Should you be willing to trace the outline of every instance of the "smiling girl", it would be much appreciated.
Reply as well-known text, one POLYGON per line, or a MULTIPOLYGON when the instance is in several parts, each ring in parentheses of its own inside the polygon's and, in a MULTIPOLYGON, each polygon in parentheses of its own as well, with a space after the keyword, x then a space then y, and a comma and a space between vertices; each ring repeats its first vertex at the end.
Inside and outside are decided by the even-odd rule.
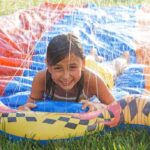
POLYGON ((90 69, 85 66, 85 59, 82 46, 77 37, 71 33, 67 33, 69 34, 64 34, 56 36, 50 42, 47 48, 46 60, 47 66, 46 70, 38 72, 36 76, 35 76, 33 80, 31 93, 29 98, 27 102, 24 106, 19 107, 20 110, 28 110, 37 106, 33 103, 39 100, 49 99, 54 100, 81 102, 83 103, 82 109, 89 108, 89 111, 97 110, 96 104, 89 101, 92 96, 96 96, 102 103, 107 105, 111 103, 115 100, 106 84, 104 80, 90 69))

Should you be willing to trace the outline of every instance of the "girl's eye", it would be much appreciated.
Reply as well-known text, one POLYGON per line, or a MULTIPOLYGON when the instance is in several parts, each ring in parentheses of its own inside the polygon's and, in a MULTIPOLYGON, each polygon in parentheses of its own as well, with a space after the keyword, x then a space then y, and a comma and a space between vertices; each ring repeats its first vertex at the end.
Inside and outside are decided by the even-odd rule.
POLYGON ((63 70, 62 69, 62 67, 54 67, 54 70, 59 71, 63 70))
POLYGON ((75 69, 79 67, 77 66, 73 65, 69 67, 71 69, 75 69))

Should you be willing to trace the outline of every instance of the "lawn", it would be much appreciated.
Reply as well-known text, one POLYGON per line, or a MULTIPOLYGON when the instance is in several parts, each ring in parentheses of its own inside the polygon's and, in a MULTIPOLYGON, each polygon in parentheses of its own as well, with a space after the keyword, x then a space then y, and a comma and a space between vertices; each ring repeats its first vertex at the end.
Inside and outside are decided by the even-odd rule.
POLYGON ((27 141, 13 142, 8 140, 3 136, 0 137, 0 149, 3 150, 13 150, 61 150, 149 150, 150 144, 150 137, 146 129, 141 129, 135 130, 137 129, 132 130, 128 127, 125 128, 127 129, 121 130, 117 129, 113 131, 109 132, 104 132, 100 134, 99 132, 89 136, 85 135, 85 136, 79 139, 74 139, 59 141, 48 141, 48 144, 44 145, 37 143, 39 142, 31 141, 27 141))
POLYGON ((16 0, 18 1, 14 0, 0 0, 0 15, 6 15, 14 12, 20 9, 24 9, 28 8, 32 6, 36 6, 46 1, 49 2, 65 3, 67 4, 80 5, 84 3, 89 3, 91 2, 96 4, 100 6, 104 6, 121 5, 131 5, 145 3, 150 3, 150 1, 148 0, 16 0))
MULTIPOLYGON (((132 130, 128 128, 124 130, 114 130, 110 132, 96 133, 92 135, 87 136, 87 135, 79 139, 72 139, 64 141, 51 141, 46 145, 41 145, 38 143, 34 141, 28 141, 14 142, 10 141, 4 136, 0 136, 0 150, 21 150, 19 149, 26 150, 43 150, 41 149, 48 150, 80 150, 99 150, 97 149, 104 150, 148 150, 150 146, 150 137, 148 133, 145 129, 132 130)), ((44 0, 0 0, 0 15, 2 16, 10 14, 17 11, 17 10, 30 8, 32 6, 36 6, 44 2, 44 0)), ((91 2, 95 3, 100 6, 124 5, 132 5, 144 3, 149 3, 149 0, 81 0, 77 1, 73 0, 60 0, 62 1, 56 0, 48 0, 51 2, 55 2, 59 3, 60 2, 69 4, 80 5, 84 3, 88 3, 91 2)))

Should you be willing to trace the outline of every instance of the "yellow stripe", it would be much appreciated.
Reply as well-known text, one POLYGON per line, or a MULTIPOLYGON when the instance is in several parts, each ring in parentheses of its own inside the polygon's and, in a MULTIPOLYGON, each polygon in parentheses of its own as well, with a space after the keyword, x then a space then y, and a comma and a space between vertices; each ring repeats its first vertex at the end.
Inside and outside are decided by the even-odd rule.
POLYGON ((100 65, 95 61, 90 59, 86 59, 86 66, 94 71, 100 75, 104 80, 110 89, 111 88, 115 85, 114 84, 113 75, 106 69, 108 68, 105 68, 100 65))

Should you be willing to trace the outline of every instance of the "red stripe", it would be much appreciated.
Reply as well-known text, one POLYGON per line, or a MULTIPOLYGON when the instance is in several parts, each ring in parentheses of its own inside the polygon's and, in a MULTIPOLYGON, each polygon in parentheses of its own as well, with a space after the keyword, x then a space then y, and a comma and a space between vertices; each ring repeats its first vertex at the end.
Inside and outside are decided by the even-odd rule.
POLYGON ((9 15, 0 19, 0 72, 0 76, 11 76, 7 82, 1 83, 0 84, 0 95, 3 93, 5 88, 12 78, 17 75, 18 76, 22 76, 24 70, 30 67, 32 61, 33 50, 35 43, 41 36, 44 31, 48 30, 58 21, 64 17, 64 13, 66 13, 66 11, 61 11, 66 7, 73 7, 70 5, 61 4, 53 3, 45 3, 39 7, 33 8, 23 11, 19 14, 15 13, 11 19, 9 15), (50 24, 47 23, 47 20, 50 20, 50 24), (8 26, 11 26, 9 27, 4 27, 8 24, 8 26))

